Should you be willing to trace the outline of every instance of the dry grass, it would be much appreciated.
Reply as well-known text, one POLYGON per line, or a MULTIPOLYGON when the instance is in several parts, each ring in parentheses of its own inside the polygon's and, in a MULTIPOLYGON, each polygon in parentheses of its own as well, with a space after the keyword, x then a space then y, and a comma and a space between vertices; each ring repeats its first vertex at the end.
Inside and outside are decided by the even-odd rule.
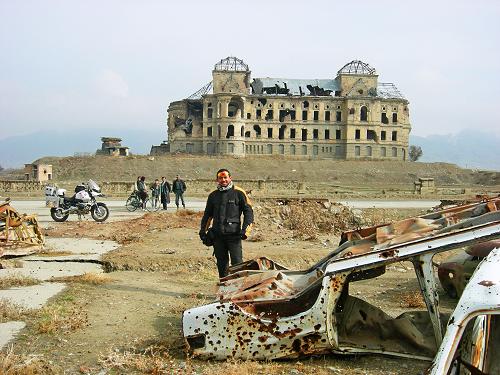
POLYGON ((115 280, 107 275, 99 273, 86 273, 82 275, 72 276, 58 277, 54 277, 49 281, 62 282, 70 282, 95 285, 99 285, 107 283, 114 281, 115 280))
POLYGON ((13 353, 13 347, 11 347, 5 352, 0 352, 0 374, 11 375, 32 375, 55 374, 59 374, 63 373, 61 368, 57 367, 43 359, 35 356, 18 355, 13 353))
POLYGON ((0 289, 8 289, 14 287, 24 286, 28 286, 40 284, 40 281, 30 276, 27 276, 19 274, 14 274, 5 277, 1 277, 0 280, 0 289))
POLYGON ((19 305, 13 303, 5 299, 0 299, 0 322, 6 322, 11 321, 22 320, 29 316, 33 316, 36 312, 33 310, 27 309, 19 305))
POLYGON ((195 216, 201 216, 198 214, 200 213, 190 209, 183 209, 181 210, 177 210, 175 214, 175 215, 181 217, 197 215, 195 216))
POLYGON ((400 302, 401 307, 406 308, 411 308, 426 307, 425 302, 420 292, 419 291, 415 291, 413 292, 409 292, 401 296, 401 304, 400 302))
POLYGON ((58 332, 71 332, 86 326, 88 323, 88 318, 86 313, 79 305, 73 304, 71 300, 62 300, 58 303, 43 307, 38 314, 39 318, 35 324, 36 330, 39 333, 45 333, 52 334, 58 332))

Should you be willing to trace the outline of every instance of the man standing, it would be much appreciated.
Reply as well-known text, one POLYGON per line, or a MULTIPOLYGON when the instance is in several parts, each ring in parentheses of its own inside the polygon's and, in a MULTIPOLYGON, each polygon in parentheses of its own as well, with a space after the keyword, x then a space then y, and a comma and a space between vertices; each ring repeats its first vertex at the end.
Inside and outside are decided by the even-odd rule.
POLYGON ((213 236, 214 253, 216 257, 219 276, 221 278, 227 276, 230 256, 231 261, 231 266, 242 262, 242 245, 241 240, 247 238, 253 222, 253 210, 249 199, 243 189, 233 185, 230 172, 226 169, 220 169, 217 173, 217 189, 208 196, 199 234, 202 242, 207 243, 207 232, 212 221, 211 233, 213 236), (241 223, 241 216, 243 213, 243 223, 241 223))
POLYGON ((186 190, 186 185, 179 175, 177 175, 175 180, 173 181, 172 186, 172 190, 175 194, 175 203, 177 207, 178 210, 179 206, 179 199, 182 203, 183 208, 185 208, 185 204, 183 196, 183 194, 186 190))
POLYGON ((167 210, 168 203, 170 203, 170 198, 171 186, 164 176, 162 179, 160 187, 161 201, 164 210, 167 210))
POLYGON ((145 210, 146 208, 146 202, 147 194, 145 180, 145 176, 141 176, 137 184, 138 195, 142 203, 142 209, 145 210))

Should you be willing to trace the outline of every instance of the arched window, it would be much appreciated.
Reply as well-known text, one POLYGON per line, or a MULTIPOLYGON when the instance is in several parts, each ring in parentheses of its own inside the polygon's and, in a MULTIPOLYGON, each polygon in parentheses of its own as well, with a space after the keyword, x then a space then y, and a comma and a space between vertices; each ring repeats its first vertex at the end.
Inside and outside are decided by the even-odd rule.
POLYGON ((226 138, 234 137, 234 126, 232 125, 228 125, 227 131, 226 138))
POLYGON ((267 147, 267 152, 268 154, 272 154, 273 152, 273 146, 272 144, 268 144, 267 147))
POLYGON ((302 147, 302 153, 303 155, 307 155, 307 147, 308 146, 304 145, 302 147))
POLYGON ((279 146, 279 154, 284 154, 284 146, 285 145, 281 144, 279 146))
POLYGON ((371 158, 372 154, 372 148, 371 146, 367 146, 366 149, 366 156, 370 156, 371 158))
POLYGON ((362 106, 360 110, 360 121, 367 121, 367 108, 366 106, 362 106))
POLYGON ((295 155, 296 153, 296 149, 295 145, 291 144, 293 145, 290 145, 290 153, 291 155, 295 155))

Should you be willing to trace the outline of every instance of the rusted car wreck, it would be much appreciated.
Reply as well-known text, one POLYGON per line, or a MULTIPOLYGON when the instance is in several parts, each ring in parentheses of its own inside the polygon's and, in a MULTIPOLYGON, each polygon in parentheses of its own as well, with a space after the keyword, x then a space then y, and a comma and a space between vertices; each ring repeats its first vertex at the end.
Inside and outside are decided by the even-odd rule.
POLYGON ((331 353, 343 354, 364 353, 378 353, 396 356, 432 360, 442 340, 446 318, 439 312, 439 297, 432 259, 435 254, 494 239, 500 237, 500 197, 478 203, 459 206, 396 222, 344 233, 343 242, 340 246, 307 270, 291 271, 267 258, 250 261, 232 268, 228 277, 221 279, 217 302, 183 311, 183 334, 193 356, 216 359, 236 358, 256 360, 298 357, 304 355, 331 353), (394 318, 377 307, 361 299, 349 294, 349 285, 359 280, 369 279, 383 274, 387 266, 400 261, 412 261, 428 311, 406 312, 394 318))

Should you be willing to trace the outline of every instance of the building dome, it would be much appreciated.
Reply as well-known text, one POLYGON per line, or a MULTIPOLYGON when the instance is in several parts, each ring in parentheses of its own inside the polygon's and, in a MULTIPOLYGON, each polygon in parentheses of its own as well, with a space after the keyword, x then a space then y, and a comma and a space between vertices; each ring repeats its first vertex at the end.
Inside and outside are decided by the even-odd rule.
POLYGON ((221 60, 217 63, 215 64, 214 69, 216 71, 228 71, 245 72, 249 71, 249 68, 247 64, 242 60, 235 57, 228 57, 226 58, 221 60))
POLYGON ((347 64, 342 67, 337 73, 340 74, 357 74, 372 75, 376 74, 376 70, 369 65, 359 60, 353 60, 347 64))

